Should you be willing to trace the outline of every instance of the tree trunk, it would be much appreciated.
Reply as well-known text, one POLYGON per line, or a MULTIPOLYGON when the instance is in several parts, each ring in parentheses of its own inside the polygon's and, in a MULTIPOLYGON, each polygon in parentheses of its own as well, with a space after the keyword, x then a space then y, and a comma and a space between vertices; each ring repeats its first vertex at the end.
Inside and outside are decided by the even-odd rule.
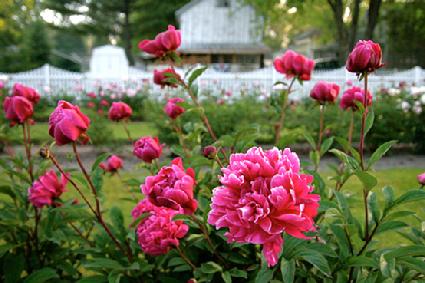
POLYGON ((342 66, 345 62, 346 54, 348 50, 347 41, 347 31, 345 28, 343 20, 344 7, 343 2, 342 0, 327 0, 333 12, 333 15, 337 31, 338 57, 338 61, 342 66))
POLYGON ((135 62, 134 63, 134 58, 132 54, 131 30, 131 27, 129 22, 130 10, 130 0, 124 0, 124 7, 123 11, 125 16, 125 21, 123 27, 123 32, 125 48, 126 55, 128 59, 130 66, 134 66, 135 62))
POLYGON ((360 6, 361 0, 355 0, 354 3, 352 20, 349 38, 349 50, 353 49, 357 37, 357 33, 358 23, 360 11, 360 6))
POLYGON ((369 4, 368 15, 368 21, 366 33, 366 38, 369 39, 373 39, 373 34, 378 21, 379 16, 379 12, 382 2, 382 0, 370 0, 369 4))

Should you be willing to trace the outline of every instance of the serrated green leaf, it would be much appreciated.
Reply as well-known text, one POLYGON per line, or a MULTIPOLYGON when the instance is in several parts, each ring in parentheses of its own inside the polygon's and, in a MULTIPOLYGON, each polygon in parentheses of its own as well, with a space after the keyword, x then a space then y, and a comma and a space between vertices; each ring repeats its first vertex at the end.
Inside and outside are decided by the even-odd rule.
POLYGON ((387 142, 379 146, 373 154, 372 154, 367 163, 367 167, 368 169, 372 167, 371 166, 381 159, 392 146, 393 145, 398 142, 396 140, 392 140, 392 141, 387 142))

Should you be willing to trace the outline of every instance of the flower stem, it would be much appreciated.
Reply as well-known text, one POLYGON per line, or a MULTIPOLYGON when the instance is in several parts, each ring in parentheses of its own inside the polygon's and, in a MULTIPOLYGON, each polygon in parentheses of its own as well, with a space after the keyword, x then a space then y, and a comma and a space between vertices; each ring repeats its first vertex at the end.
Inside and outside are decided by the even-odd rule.
POLYGON ((280 138, 280 133, 284 123, 286 112, 286 110, 288 102, 288 98, 294 83, 296 79, 296 77, 294 77, 291 81, 286 94, 284 94, 283 103, 282 101, 281 110, 279 121, 275 130, 275 136, 274 143, 276 146, 279 142, 280 138))
POLYGON ((181 128, 178 124, 173 121, 171 121, 172 126, 176 133, 177 133, 179 140, 180 145, 181 145, 186 156, 186 157, 190 157, 190 154, 188 149, 185 144, 184 139, 183 133, 181 128))
POLYGON ((351 116, 350 124, 348 132, 348 140, 350 147, 352 144, 352 138, 354 126, 354 111, 352 111, 351 116))
POLYGON ((196 268, 195 266, 191 261, 178 246, 175 246, 176 249, 181 257, 192 269, 193 270, 197 269, 196 268))
POLYGON ((32 166, 31 155, 31 142, 29 125, 27 121, 26 122, 22 124, 23 130, 23 138, 26 154, 26 155, 28 162, 28 173, 30 177, 31 183, 34 182, 33 170, 32 166))
POLYGON ((133 141, 131 137, 130 133, 128 129, 127 121, 123 121, 123 127, 125 131, 129 142, 132 143, 133 141))
POLYGON ((369 219, 368 206, 367 201, 368 191, 365 189, 363 189, 363 197, 365 213, 365 241, 368 242, 369 240, 369 224, 368 217, 369 219))
POLYGON ((367 96, 368 77, 368 73, 365 73, 364 78, 364 85, 365 85, 364 89, 364 93, 363 102, 364 110, 362 116, 361 128, 360 141, 359 150, 361 165, 362 170, 364 170, 364 153, 365 127, 368 110, 367 105, 368 105, 367 96))
POLYGON ((320 105, 320 124, 318 141, 316 149, 319 153, 320 155, 320 151, 322 140, 323 135, 324 119, 325 105, 320 105))

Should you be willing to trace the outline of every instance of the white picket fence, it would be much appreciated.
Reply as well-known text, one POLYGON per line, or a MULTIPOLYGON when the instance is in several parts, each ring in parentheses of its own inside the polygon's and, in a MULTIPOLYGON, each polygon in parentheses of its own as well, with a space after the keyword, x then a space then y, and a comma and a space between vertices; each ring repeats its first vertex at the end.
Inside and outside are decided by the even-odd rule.
MULTIPOLYGON (((129 67, 128 77, 109 79, 96 78, 93 74, 70 72, 49 65, 45 65, 37 69, 19 73, 0 73, 0 80, 4 80, 9 87, 18 82, 36 88, 42 95, 51 96, 65 94, 78 96, 89 91, 98 90, 101 85, 103 89, 114 89, 120 92, 133 94, 142 89, 147 89, 150 93, 159 94, 169 93, 170 89, 162 89, 153 84, 153 73, 144 71, 129 67)), ((217 72, 211 69, 207 70, 197 81, 201 94, 207 92, 218 94, 231 94, 236 97, 244 93, 250 93, 254 92, 260 96, 268 96, 273 90, 276 81, 285 81, 285 77, 270 67, 250 72, 228 73, 217 72)), ((397 87, 400 82, 404 82, 409 86, 425 86, 425 70, 419 67, 403 71, 391 70, 381 70, 369 76, 369 87, 373 91, 383 88, 397 87)), ((311 80, 295 86, 295 91, 291 98, 296 99, 308 95, 310 90, 317 81, 323 80, 336 83, 345 87, 348 80, 357 85, 357 79, 355 74, 347 72, 343 67, 335 70, 314 70, 311 80)), ((183 75, 185 70, 177 70, 183 75)))

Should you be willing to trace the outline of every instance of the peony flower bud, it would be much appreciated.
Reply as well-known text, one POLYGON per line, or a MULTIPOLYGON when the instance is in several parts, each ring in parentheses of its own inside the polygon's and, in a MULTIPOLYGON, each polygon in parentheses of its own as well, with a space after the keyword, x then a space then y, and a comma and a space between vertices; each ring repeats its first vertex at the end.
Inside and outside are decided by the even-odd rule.
POLYGON ((28 87, 18 83, 15 83, 13 87, 12 94, 14 96, 19 96, 24 97, 30 101, 34 105, 38 103, 40 99, 40 96, 36 90, 32 88, 28 87))
POLYGON ((417 178, 418 181, 420 185, 425 186, 425 172, 423 173, 418 175, 417 178))
POLYGON ((382 53, 380 45, 370 40, 360 40, 356 45, 350 54, 346 62, 346 68, 349 72, 362 73, 369 73, 375 71, 383 66, 382 61, 382 53))
POLYGON ((80 140, 84 143, 88 142, 88 136, 86 135, 90 122, 89 118, 80 111, 79 107, 72 104, 68 102, 61 100, 58 104, 56 108, 51 114, 49 118, 49 133, 55 140, 57 145, 62 145, 66 144, 80 140))
POLYGON ((132 108, 127 104, 123 102, 113 102, 112 105, 109 110, 109 118, 110 120, 118 122, 124 119, 127 119, 131 117, 132 113, 132 108))
POLYGON ((320 104, 333 103, 335 102, 337 98, 339 93, 339 89, 340 89, 338 85, 333 83, 329 83, 322 81, 318 81, 315 85, 311 91, 310 96, 312 98, 319 102, 320 104))
POLYGON ((116 172, 123 167, 123 160, 119 157, 115 155, 111 155, 106 162, 102 162, 99 166, 101 168, 105 171, 108 172, 112 173, 116 172))
POLYGON ((170 52, 173 52, 179 48, 181 44, 181 35, 180 30, 176 30, 175 26, 169 25, 167 30, 157 35, 154 40, 144 40, 139 43, 138 46, 141 50, 157 57, 161 57, 170 52))
POLYGON ((164 108, 164 111, 170 119, 175 119, 185 112, 185 109, 177 104, 178 103, 184 102, 184 99, 180 98, 172 98, 171 100, 170 98, 164 108))
POLYGON ((310 59, 291 50, 287 50, 281 57, 277 57, 274 61, 274 66, 277 72, 285 74, 287 78, 297 77, 300 80, 306 81, 311 79, 311 74, 313 70, 315 65, 314 61, 310 59))
POLYGON ((148 163, 152 163, 152 160, 156 159, 160 157, 162 152, 162 146, 160 145, 157 137, 153 138, 148 136, 147 137, 143 137, 138 140, 134 143, 133 152, 134 155, 140 159, 148 163))
POLYGON ((217 153, 217 148, 215 146, 211 145, 204 147, 202 152, 204 157, 211 159, 214 159, 216 157, 217 153))
POLYGON ((10 126, 13 126, 17 124, 23 124, 30 119, 33 115, 33 103, 29 100, 23 96, 10 96, 6 97, 3 103, 3 107, 5 114, 6 119, 10 120, 10 126))

